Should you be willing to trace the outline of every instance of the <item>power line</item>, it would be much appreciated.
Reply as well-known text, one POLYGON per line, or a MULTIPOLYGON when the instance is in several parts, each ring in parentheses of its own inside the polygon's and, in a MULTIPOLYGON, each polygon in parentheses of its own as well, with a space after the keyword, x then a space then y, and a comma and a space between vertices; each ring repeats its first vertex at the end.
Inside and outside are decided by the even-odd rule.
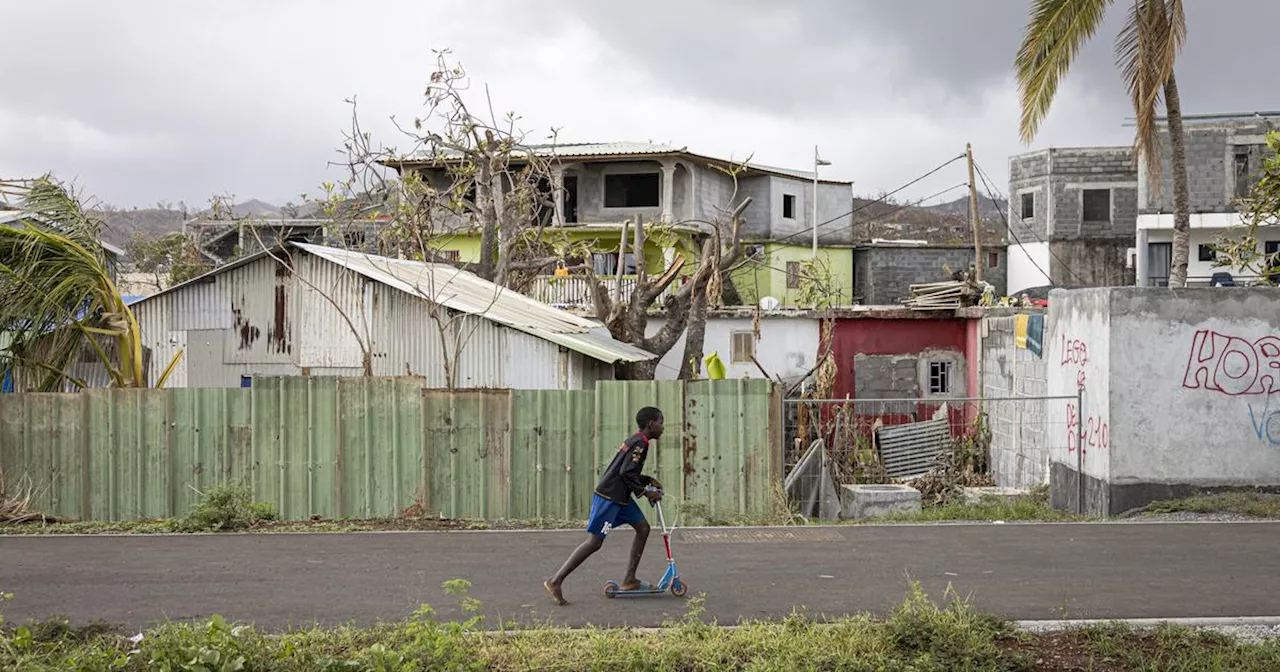
POLYGON ((801 235, 810 234, 815 230, 848 217, 877 203, 885 202, 889 198, 898 193, 929 177, 958 160, 965 158, 965 154, 961 154, 943 163, 926 173, 888 193, 876 199, 863 204, 846 213, 825 221, 813 227, 776 239, 770 242, 782 242, 801 235))
MULTIPOLYGON (((1034 228, 1028 227, 1028 231, 1040 242, 1044 244, 1051 257, 1078 280, 1084 281, 1075 271, 1053 252, 1052 247, 1035 232, 1034 228)), ((988 176, 975 160, 974 164, 984 185, 988 196, 993 202, 998 203, 995 193, 1000 193, 1003 199, 1003 193, 997 191, 988 181, 988 176)), ((1009 233, 1021 248, 1023 243, 1015 232, 1002 208, 998 208, 999 213, 1009 233)), ((1046 279, 1049 283, 1053 285, 1052 276, 1039 266, 1029 253, 1025 255, 1032 264, 1046 279)), ((1006 200, 1006 204, 1012 204, 1006 200)))

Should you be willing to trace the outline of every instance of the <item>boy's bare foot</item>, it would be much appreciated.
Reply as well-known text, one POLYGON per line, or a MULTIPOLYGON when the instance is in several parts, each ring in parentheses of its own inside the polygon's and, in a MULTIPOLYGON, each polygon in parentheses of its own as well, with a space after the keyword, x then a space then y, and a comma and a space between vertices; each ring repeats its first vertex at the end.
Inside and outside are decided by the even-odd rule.
POLYGON ((619 588, 624 591, 632 591, 641 589, 643 586, 643 582, 637 579, 630 581, 624 581, 619 588))
POLYGON ((568 605, 570 603, 563 598, 561 587, 558 583, 553 583, 552 579, 544 580, 544 587, 550 594, 557 605, 562 606, 568 605))

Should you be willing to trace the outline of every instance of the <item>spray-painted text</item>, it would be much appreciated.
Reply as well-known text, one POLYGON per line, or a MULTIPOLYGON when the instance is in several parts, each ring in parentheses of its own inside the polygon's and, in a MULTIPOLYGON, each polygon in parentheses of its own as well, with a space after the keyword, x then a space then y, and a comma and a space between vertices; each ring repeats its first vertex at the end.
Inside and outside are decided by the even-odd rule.
POLYGON ((1090 360, 1087 344, 1081 339, 1069 339, 1064 333, 1061 343, 1061 355, 1060 366, 1064 368, 1073 367, 1076 372, 1077 388, 1083 388, 1086 380, 1085 369, 1090 360))
POLYGON ((1080 419, 1078 410, 1075 404, 1067 403, 1067 448, 1069 453, 1074 452, 1083 440, 1083 453, 1087 454, 1090 448, 1109 449, 1110 434, 1109 423, 1103 418, 1089 415, 1086 419, 1082 438, 1081 434, 1080 419))
POLYGON ((1280 337, 1266 336, 1253 340, 1202 329, 1194 334, 1183 379, 1183 388, 1209 391, 1231 396, 1264 396, 1260 403, 1250 401, 1246 406, 1251 428, 1259 441, 1264 441, 1273 446, 1280 446, 1280 405, 1272 401, 1280 390, 1280 337))

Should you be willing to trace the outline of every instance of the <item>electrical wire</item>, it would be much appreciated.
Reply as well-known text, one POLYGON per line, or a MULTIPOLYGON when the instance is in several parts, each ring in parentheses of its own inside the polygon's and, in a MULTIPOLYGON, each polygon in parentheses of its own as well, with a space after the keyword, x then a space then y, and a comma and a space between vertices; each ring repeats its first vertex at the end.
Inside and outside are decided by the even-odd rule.
MULTIPOLYGON (((1063 260, 1054 253, 1050 244, 1046 241, 1031 227, 1026 228, 1037 241, 1045 245, 1052 259, 1056 261, 1072 276, 1083 284, 1087 284, 1082 277, 1078 274, 1063 260)), ((988 176, 975 160, 974 165, 987 191, 989 198, 996 202, 994 191, 1004 198, 1003 194, 994 188, 988 181, 988 176)), ((1003 210, 1000 208, 1000 215, 1009 233, 1020 246, 1024 245, 1014 231, 1003 210)), ((1028 253, 1027 257, 1046 279, 1049 283, 1053 285, 1051 276, 1038 266, 1028 253)))
POLYGON ((929 177, 958 160, 965 158, 965 154, 961 154, 939 165, 933 169, 892 191, 887 193, 876 199, 863 204, 846 213, 825 221, 817 225, 771 241, 777 243, 782 242, 801 235, 812 235, 815 230, 836 222, 848 217, 877 203, 886 202, 887 199, 900 192, 929 177))

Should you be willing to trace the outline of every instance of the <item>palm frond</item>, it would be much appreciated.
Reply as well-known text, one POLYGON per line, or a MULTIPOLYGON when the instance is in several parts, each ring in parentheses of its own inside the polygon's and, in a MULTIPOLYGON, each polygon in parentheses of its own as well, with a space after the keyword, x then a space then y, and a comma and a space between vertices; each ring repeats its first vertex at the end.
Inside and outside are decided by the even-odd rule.
POLYGON ((1029 22, 1015 62, 1021 108, 1020 134, 1024 142, 1031 143, 1050 108, 1059 86, 1081 48, 1096 32, 1113 0, 1033 0, 1029 22))
POLYGON ((1181 0, 1134 0, 1126 21, 1116 41, 1115 56, 1134 110, 1136 131, 1134 141, 1135 157, 1145 157, 1150 184, 1158 186, 1163 167, 1162 147, 1159 138, 1158 120, 1164 86, 1174 71, 1174 66, 1186 37, 1186 24, 1181 0))
POLYGON ((0 226, 0 330, 7 332, 8 342, 0 359, 12 365, 23 365, 41 371, 40 389, 55 389, 65 381, 74 381, 66 370, 86 349, 100 359, 118 386, 137 386, 144 383, 141 365, 141 345, 136 322, 108 273, 106 255, 98 238, 100 223, 87 214, 74 194, 49 178, 39 178, 24 194, 23 207, 28 216, 10 226, 0 226), (104 348, 102 338, 116 347, 104 348), (31 367, 31 361, 40 361, 40 366, 31 367))

